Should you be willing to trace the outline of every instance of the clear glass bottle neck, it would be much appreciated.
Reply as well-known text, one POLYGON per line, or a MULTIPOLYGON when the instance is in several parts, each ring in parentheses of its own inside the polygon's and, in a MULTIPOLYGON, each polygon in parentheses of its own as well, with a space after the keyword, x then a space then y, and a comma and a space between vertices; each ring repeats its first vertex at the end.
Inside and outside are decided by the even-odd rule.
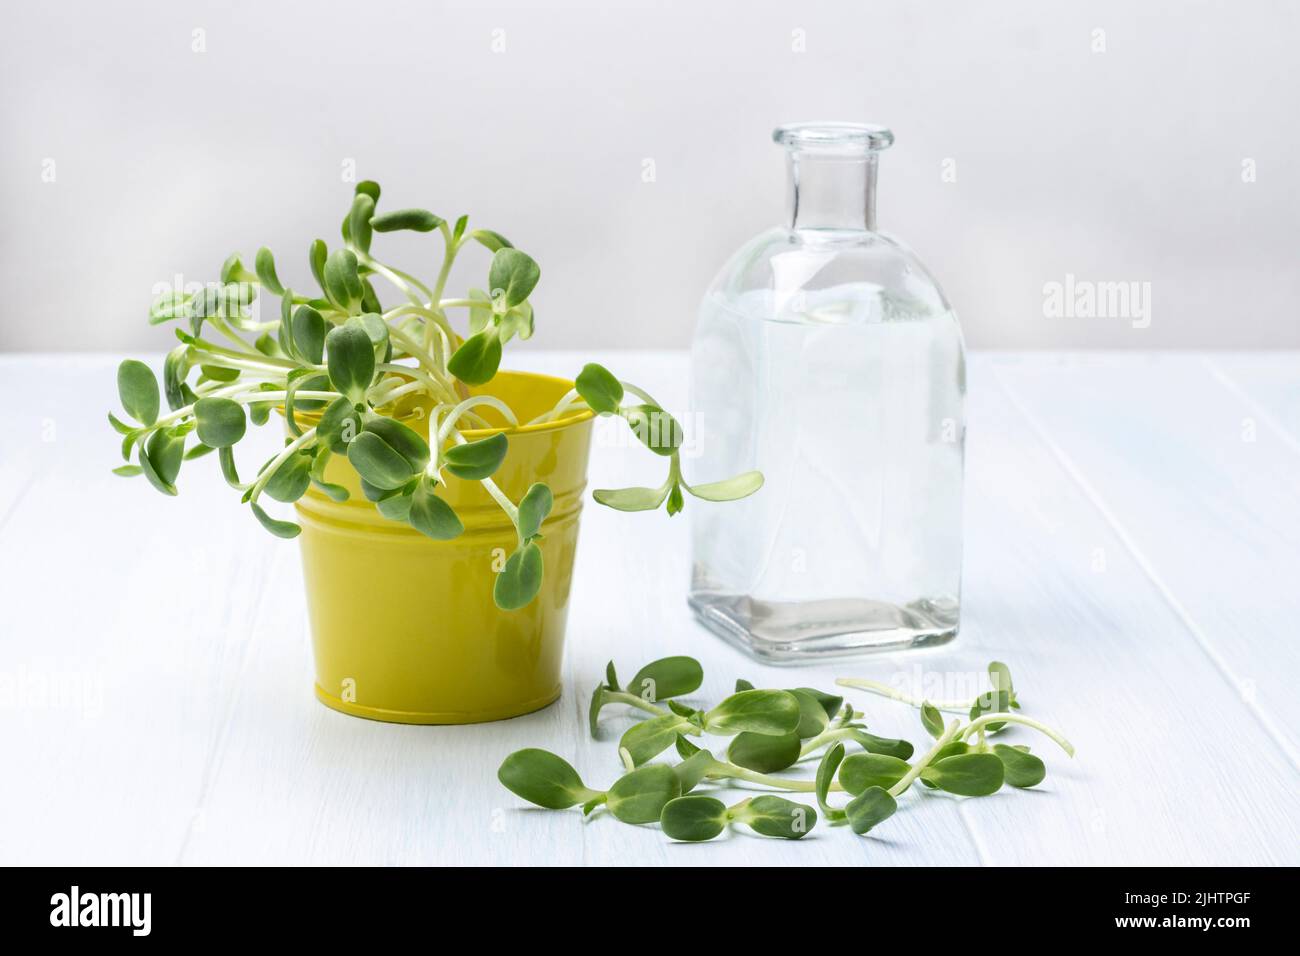
POLYGON ((788 219, 790 228, 800 230, 823 230, 840 232, 876 231, 876 185, 878 152, 872 151, 848 155, 842 153, 795 149, 787 152, 788 180, 788 219))

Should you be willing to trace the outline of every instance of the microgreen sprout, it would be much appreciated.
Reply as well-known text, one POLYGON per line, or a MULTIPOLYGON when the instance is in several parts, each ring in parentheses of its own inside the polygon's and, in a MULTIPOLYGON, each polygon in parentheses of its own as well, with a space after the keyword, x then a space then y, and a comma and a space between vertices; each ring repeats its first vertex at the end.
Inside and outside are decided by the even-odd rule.
MULTIPOLYGON (((159 492, 175 496, 182 464, 215 451, 223 476, 268 532, 289 539, 301 532, 298 524, 268 515, 263 500, 294 503, 312 488, 338 502, 348 497, 348 490, 324 478, 331 457, 344 456, 358 475, 364 495, 383 516, 439 541, 459 537, 464 526, 444 494, 448 480, 478 481, 515 526, 517 541, 494 582, 494 602, 505 611, 522 608, 535 598, 543 581, 542 528, 553 506, 552 491, 542 482, 533 483, 519 501, 512 501, 493 480, 508 453, 510 429, 523 424, 512 409, 491 394, 470 394, 496 377, 507 343, 532 337, 536 315, 530 298, 541 277, 537 262, 493 230, 469 229, 465 215, 452 223, 422 208, 376 213, 381 187, 368 180, 358 184, 342 226, 342 245, 331 250, 317 238, 306 256, 316 290, 302 294, 284 283, 271 250, 259 248, 250 271, 236 253, 225 261, 217 284, 161 295, 150 308, 150 324, 173 323, 179 344, 165 356, 160 378, 144 363, 129 358, 118 368, 117 385, 124 417, 108 414, 128 463, 113 470, 122 477, 144 476, 159 492), (437 277, 431 284, 380 260, 372 250, 373 236, 400 230, 439 234, 443 249, 437 277), (251 481, 241 480, 233 452, 251 424, 265 424, 272 410, 282 410, 289 437, 251 481), (477 242, 492 254, 485 285, 451 297, 445 288, 459 252, 477 242), (402 301, 385 306, 375 285, 381 279, 402 301), (265 318, 254 309, 259 296, 279 302, 265 318), (496 434, 470 442, 462 431, 497 428, 496 434), (423 417, 430 424, 428 440, 410 424, 423 417), (465 316, 459 332, 451 316, 465 316)), ((585 411, 622 418, 650 452, 668 459, 668 476, 658 489, 597 490, 595 500, 618 510, 683 510, 685 493, 709 502, 743 498, 762 487, 762 475, 753 471, 719 482, 690 487, 680 476, 681 426, 646 391, 590 363, 576 376, 575 387, 535 422, 551 422, 585 411)))
POLYGON ((994 689, 972 700, 937 703, 906 697, 877 682, 844 678, 836 684, 870 691, 915 706, 931 743, 918 759, 910 742, 870 735, 859 711, 841 698, 811 688, 761 689, 738 679, 734 693, 712 707, 695 707, 676 699, 690 695, 702 685, 702 668, 689 657, 669 657, 645 665, 625 688, 620 686, 613 661, 593 694, 589 716, 592 736, 599 737, 601 711, 608 705, 623 704, 639 719, 622 734, 617 746, 623 773, 606 791, 589 790, 569 764, 547 751, 528 749, 509 755, 498 776, 513 793, 539 806, 557 809, 581 806, 585 815, 604 805, 615 818, 630 823, 657 823, 669 838, 690 842, 711 840, 738 822, 765 836, 800 840, 820 819, 864 835, 893 815, 913 784, 963 797, 988 796, 1005 786, 1034 787, 1045 779, 1046 765, 1023 744, 990 744, 985 737, 997 729, 1030 728, 1050 738, 1071 757, 1075 749, 1063 735, 1043 723, 1010 710, 1016 706, 1009 668, 996 661, 988 667, 994 689), (718 789, 752 785, 770 791, 729 805, 713 795, 718 789), (706 736, 730 737, 725 760, 693 741, 706 736), (778 774, 812 758, 819 758, 812 779, 778 774), (774 795, 781 792, 806 794, 816 799, 817 808, 774 795), (679 759, 675 764, 651 763, 672 748, 679 759), (961 712, 965 717, 944 721, 944 710, 961 712))

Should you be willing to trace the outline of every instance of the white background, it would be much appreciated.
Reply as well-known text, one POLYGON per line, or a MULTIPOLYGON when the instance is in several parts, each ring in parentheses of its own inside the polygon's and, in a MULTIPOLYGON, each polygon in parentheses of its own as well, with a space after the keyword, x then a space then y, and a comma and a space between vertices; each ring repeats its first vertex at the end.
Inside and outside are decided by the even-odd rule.
MULTIPOLYGON (((270 245, 288 282, 304 286, 309 241, 336 236, 351 190, 345 172, 383 182, 386 208, 420 205, 503 232, 542 263, 537 347, 679 347, 688 343, 698 297, 736 245, 783 216, 784 164, 768 133, 780 121, 835 118, 878 122, 894 128, 899 144, 882 158, 880 225, 912 243, 946 289, 974 347, 1300 347, 1296 261, 1300 7, 1289 3, 798 2, 482 3, 60 2, 7 4, 1 38, 0 191, 0 350, 162 350, 170 338, 144 321, 152 287, 180 272, 188 282, 214 278, 228 252, 270 245), (1151 327, 1137 330, 1129 319, 1046 319, 1042 287, 1071 273, 1082 280, 1151 282, 1151 327), (1245 161, 1254 161, 1255 182, 1242 181, 1245 161)), ((436 241, 427 236, 380 240, 398 264, 434 272, 436 241)), ((480 283, 486 259, 470 257, 451 289, 480 283)))

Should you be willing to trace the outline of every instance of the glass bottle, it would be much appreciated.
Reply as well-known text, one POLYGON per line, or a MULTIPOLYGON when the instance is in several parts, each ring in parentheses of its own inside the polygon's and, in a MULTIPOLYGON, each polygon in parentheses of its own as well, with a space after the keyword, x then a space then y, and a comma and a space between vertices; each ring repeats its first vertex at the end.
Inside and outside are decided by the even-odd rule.
POLYGON ((963 342, 957 318, 934 281, 908 247, 875 228, 877 156, 894 141, 887 129, 859 124, 810 123, 779 127, 773 138, 788 151, 788 225, 764 232, 742 247, 723 268, 702 301, 692 352, 692 426, 697 438, 682 457, 691 483, 712 482, 755 467, 765 473, 765 486, 751 497, 722 507, 690 508, 693 524, 692 609, 707 627, 765 662, 785 663, 947 642, 959 627, 965 375, 963 342))

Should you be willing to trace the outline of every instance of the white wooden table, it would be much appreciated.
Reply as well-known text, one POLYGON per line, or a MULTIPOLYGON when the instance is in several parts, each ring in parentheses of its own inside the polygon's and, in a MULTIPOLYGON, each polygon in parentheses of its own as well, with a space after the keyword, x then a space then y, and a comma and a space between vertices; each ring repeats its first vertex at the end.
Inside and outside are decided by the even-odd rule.
MULTIPOLYGON (((977 354, 971 359, 963 632, 950 647, 795 672, 759 667, 696 626, 684 603, 689 554, 686 518, 619 514, 587 504, 571 609, 563 699, 542 713, 468 728, 395 726, 346 717, 315 702, 297 547, 266 535, 221 483, 214 460, 187 465, 176 500, 108 474, 118 455, 103 413, 115 405, 114 356, 0 356, 0 774, 0 864, 448 863, 631 864, 1300 864, 1300 722, 1296 718, 1300 647, 1300 354, 977 354), (1041 788, 972 801, 915 792, 871 839, 824 827, 796 845, 739 832, 709 845, 674 845, 655 829, 528 808, 498 785, 494 772, 506 753, 530 745, 566 755, 593 786, 617 774, 614 742, 628 720, 610 709, 597 742, 584 729, 588 695, 609 657, 629 676, 646 659, 687 652, 705 663, 707 697, 722 697, 739 675, 760 684, 829 686, 836 675, 909 680, 981 670, 991 657, 1011 663, 1025 710, 1064 730, 1079 748, 1074 761, 1036 740, 1050 774, 1041 788)), ((613 353, 594 357, 681 408, 687 368, 682 354, 613 353)), ((593 483, 658 481, 657 463, 631 449, 595 448, 593 483)), ((923 739, 914 711, 860 694, 874 732, 923 739)), ((517 364, 572 375, 585 357, 530 351, 517 364)))

